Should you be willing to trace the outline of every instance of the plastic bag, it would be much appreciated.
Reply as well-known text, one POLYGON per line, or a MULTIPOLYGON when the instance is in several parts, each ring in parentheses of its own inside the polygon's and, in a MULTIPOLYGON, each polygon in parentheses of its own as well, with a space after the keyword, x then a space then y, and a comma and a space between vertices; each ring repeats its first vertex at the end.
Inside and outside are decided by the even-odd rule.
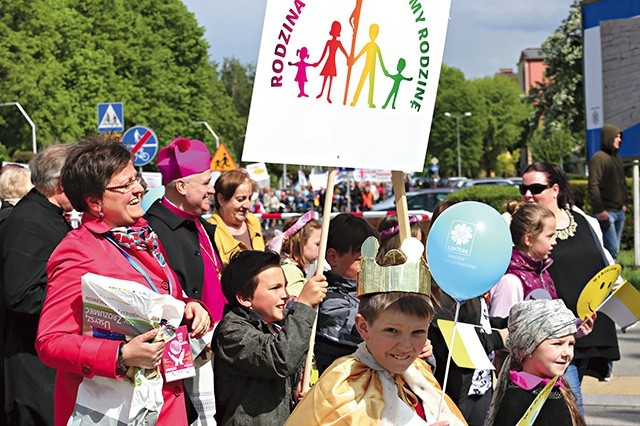
POLYGON ((163 403, 163 397, 162 393, 163 381, 162 377, 156 370, 151 373, 147 370, 135 368, 134 370, 133 380, 119 380, 96 376, 90 379, 84 378, 78 389, 74 413, 68 422, 68 426, 109 425, 118 425, 151 426, 155 425, 163 403))

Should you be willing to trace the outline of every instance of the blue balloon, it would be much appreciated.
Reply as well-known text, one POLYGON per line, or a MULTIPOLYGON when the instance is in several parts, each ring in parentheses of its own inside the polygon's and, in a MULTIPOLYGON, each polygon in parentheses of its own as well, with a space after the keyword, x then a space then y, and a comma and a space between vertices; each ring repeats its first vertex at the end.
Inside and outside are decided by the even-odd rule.
POLYGON ((163 185, 156 187, 149 190, 144 194, 141 205, 143 210, 146 212, 151 205, 157 200, 163 197, 165 192, 165 189, 163 185))
POLYGON ((510 233, 506 222, 494 208, 479 202, 467 201, 452 205, 441 214, 431 226, 427 241, 427 258, 432 277, 444 292, 460 302, 480 296, 494 286, 504 274, 511 258, 512 244, 510 233))

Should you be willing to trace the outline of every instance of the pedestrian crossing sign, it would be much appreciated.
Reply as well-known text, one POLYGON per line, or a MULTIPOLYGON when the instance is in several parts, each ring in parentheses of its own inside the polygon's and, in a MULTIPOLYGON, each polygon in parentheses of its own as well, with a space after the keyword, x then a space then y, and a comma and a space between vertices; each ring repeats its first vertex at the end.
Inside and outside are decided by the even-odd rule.
POLYGON ((113 132, 123 132, 124 126, 123 103, 103 103, 98 105, 98 133, 113 132))
POLYGON ((238 168, 236 164, 225 145, 221 142, 219 146, 216 150, 211 161, 210 166, 210 171, 217 171, 221 172, 238 168))

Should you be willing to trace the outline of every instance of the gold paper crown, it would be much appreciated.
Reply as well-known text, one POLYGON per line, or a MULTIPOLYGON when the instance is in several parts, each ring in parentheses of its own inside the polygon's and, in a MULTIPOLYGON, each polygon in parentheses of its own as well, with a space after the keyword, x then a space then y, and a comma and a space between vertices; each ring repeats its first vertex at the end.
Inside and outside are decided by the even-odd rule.
POLYGON ((430 294, 431 275, 422 254, 425 246, 417 239, 412 237, 408 238, 403 242, 400 250, 393 249, 386 253, 383 262, 385 266, 377 265, 376 258, 379 247, 379 241, 374 237, 369 237, 364 242, 361 249, 362 259, 361 266, 357 280, 357 292, 358 296, 366 294, 397 291, 430 294))

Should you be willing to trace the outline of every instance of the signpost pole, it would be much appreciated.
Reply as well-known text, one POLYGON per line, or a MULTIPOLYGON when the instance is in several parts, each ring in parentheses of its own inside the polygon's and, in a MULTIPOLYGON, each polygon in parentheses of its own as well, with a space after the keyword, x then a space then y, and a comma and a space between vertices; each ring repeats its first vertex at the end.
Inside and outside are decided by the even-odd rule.
POLYGON ((396 203, 396 207, 400 239, 403 241, 410 236, 410 227, 408 213, 407 200, 404 185, 404 173, 401 171, 392 171, 392 182, 396 203))
MULTIPOLYGON (((322 218, 321 238, 320 243, 316 270, 315 275, 319 275, 323 274, 327 247, 328 233, 332 210, 334 189, 336 179, 337 169, 333 166, 329 171, 322 218)), ((317 308, 316 310, 316 317, 311 332, 308 351, 303 374, 302 389, 304 393, 310 389, 310 377, 312 366, 312 361, 315 343, 315 337, 317 326, 317 308)))
POLYGON ((19 110, 23 116, 31 126, 32 140, 32 148, 34 153, 37 153, 36 136, 36 129, 35 125, 29 116, 23 108, 18 102, 9 102, 7 103, 0 103, 0 107, 4 106, 8 106, 15 105, 19 110))

